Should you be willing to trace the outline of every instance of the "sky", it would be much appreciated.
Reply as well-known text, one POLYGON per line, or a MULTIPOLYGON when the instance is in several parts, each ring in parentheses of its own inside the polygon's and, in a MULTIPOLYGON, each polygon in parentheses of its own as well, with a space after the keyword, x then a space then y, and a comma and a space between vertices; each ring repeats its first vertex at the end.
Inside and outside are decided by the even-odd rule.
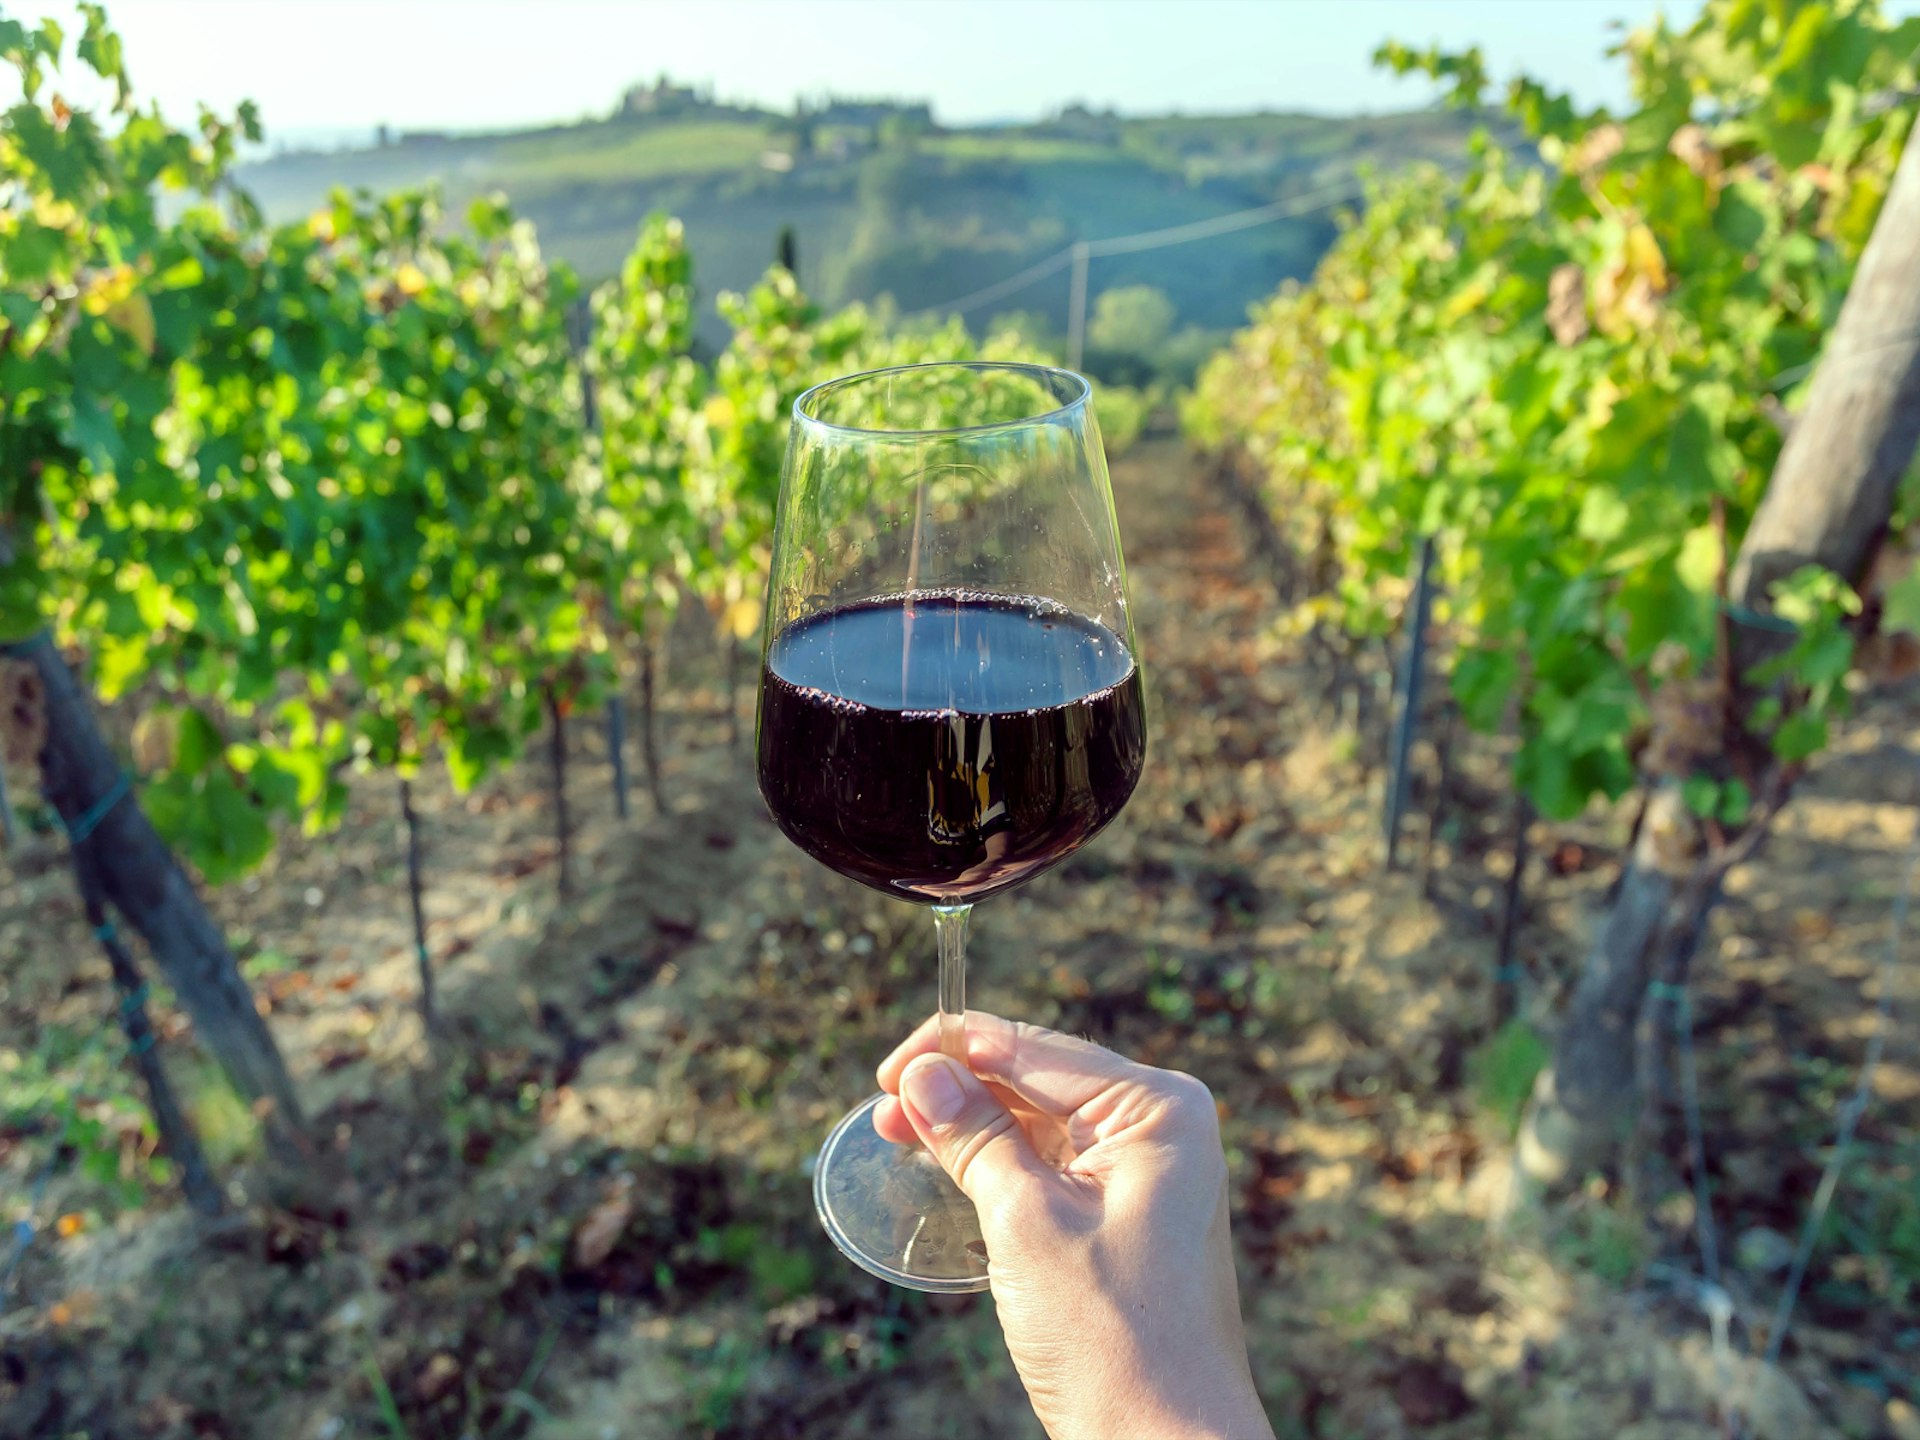
MULTIPOLYGON (((1523 68, 1590 101, 1616 102, 1625 94, 1620 63, 1604 59, 1614 19, 1643 24, 1660 9, 1655 0, 221 0, 218 0, 108 0, 138 92, 159 100, 170 117, 189 118, 197 101, 228 112, 243 98, 258 101, 269 129, 290 138, 387 123, 399 128, 504 128, 608 112, 626 85, 665 72, 682 81, 712 84, 718 96, 789 108, 797 97, 824 93, 928 99, 943 124, 1034 118, 1076 100, 1131 112, 1229 112, 1265 108, 1335 113, 1407 108, 1432 99, 1432 86, 1373 71, 1367 57, 1382 39, 1483 46, 1499 79, 1523 68)), ((2 0, 15 16, 72 15, 67 0, 2 0)), ((1665 0, 1670 19, 1690 19, 1700 0, 1665 0)))
MULTIPOLYGON (((943 124, 1035 118, 1074 101, 1131 112, 1231 112, 1265 108, 1339 114, 1414 107, 1434 98, 1431 84, 1376 72, 1367 58, 1381 40, 1482 46, 1498 80, 1523 69, 1588 101, 1616 104, 1625 97, 1624 66, 1605 57, 1617 20, 1641 25, 1663 10, 1677 24, 1698 14, 1698 0, 1188 0, 108 0, 139 94, 157 99, 173 119, 190 119, 197 101, 228 113, 243 98, 258 101, 271 135, 301 141, 386 123, 399 128, 503 128, 607 113, 627 84, 665 72, 684 82, 711 84, 719 97, 790 108, 797 96, 840 95, 928 99, 943 124)), ((0 0, 14 15, 71 17, 71 0, 0 0)), ((1920 14, 1920 0, 1891 0, 1890 12, 1920 14)))

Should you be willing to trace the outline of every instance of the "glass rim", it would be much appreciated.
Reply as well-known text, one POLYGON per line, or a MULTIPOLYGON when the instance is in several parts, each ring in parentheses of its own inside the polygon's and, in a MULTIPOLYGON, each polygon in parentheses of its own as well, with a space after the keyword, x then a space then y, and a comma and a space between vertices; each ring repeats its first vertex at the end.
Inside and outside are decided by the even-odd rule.
POLYGON ((956 360, 883 367, 826 380, 812 386, 795 398, 791 411, 794 423, 823 434, 883 439, 921 439, 933 437, 982 435, 1056 422, 1088 406, 1092 393, 1091 382, 1078 372, 1061 367, 1029 362, 956 360), (808 411, 808 404, 830 391, 874 381, 882 377, 931 370, 999 372, 1066 381, 1073 394, 1054 408, 1019 418, 970 426, 928 429, 902 429, 847 426, 822 419, 808 411))

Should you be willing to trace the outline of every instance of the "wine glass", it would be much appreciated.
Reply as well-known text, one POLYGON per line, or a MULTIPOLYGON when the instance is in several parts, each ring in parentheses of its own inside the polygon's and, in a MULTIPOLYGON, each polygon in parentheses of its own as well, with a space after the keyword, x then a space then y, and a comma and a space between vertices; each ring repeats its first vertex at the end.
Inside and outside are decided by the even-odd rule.
MULTIPOLYGON (((885 894, 931 906, 938 940, 940 1049, 965 1064, 965 939, 971 905, 1037 875, 1091 839, 1127 802, 1145 762, 1145 714, 1112 495, 1086 379, 1037 364, 945 363, 886 369, 822 383, 797 399, 777 508, 757 729, 760 791, 783 832, 818 861, 885 894)), ((988 1258, 972 1206, 926 1151, 884 1141, 871 1124, 876 1095, 842 1120, 823 1146, 814 1175, 815 1204, 829 1236, 854 1263, 895 1284, 942 1293, 985 1289, 988 1258)))

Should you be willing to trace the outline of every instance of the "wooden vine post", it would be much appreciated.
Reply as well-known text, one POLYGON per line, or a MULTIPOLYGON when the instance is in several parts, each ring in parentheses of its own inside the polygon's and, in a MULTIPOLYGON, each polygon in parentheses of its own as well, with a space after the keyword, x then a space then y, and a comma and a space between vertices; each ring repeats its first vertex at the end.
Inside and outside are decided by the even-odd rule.
POLYGON ((284 1155, 309 1154, 298 1097, 284 1061, 219 927, 175 858, 150 823, 98 725, 80 683, 46 631, 3 650, 31 665, 39 680, 45 714, 44 737, 39 758, 43 794, 69 832, 95 848, 97 894, 144 938, 154 961, 193 1020, 198 1038, 219 1060, 238 1089, 253 1101, 274 1150, 284 1155))
POLYGON ((178 1167, 183 1192, 192 1208, 209 1219, 225 1211, 225 1198, 211 1171, 193 1124, 180 1104, 156 1049, 156 1038, 147 1009, 147 988, 110 915, 100 880, 101 857, 92 836, 83 836, 71 846, 72 863, 87 918, 108 959, 118 999, 118 1016, 134 1062, 141 1075, 163 1154, 178 1167))
POLYGON ((1421 543, 1413 594, 1408 606, 1406 638, 1403 661, 1396 683, 1398 706, 1394 717, 1384 823, 1386 868, 1396 868, 1401 825, 1408 796, 1412 746, 1420 725, 1427 633, 1431 605, 1434 543, 1430 536, 1421 543))
MULTIPOLYGON (((594 322, 590 303, 584 297, 569 308, 566 319, 569 343, 573 353, 580 389, 583 427, 589 441, 598 441, 603 464, 605 440, 601 425, 595 376, 586 359, 591 346, 594 322)), ((616 813, 622 821, 630 815, 629 780, 625 757, 625 720, 623 699, 616 684, 606 703, 605 724, 606 740, 613 777, 616 813)))
POLYGON ((430 1035, 437 1029, 438 1021, 433 972, 425 919, 419 819, 414 805, 410 780, 403 775, 399 782, 399 798, 406 836, 406 864, 419 986, 419 1004, 422 1021, 430 1035))
POLYGON ((558 894, 563 901, 570 899, 574 893, 570 846, 570 827, 567 793, 567 745, 565 723, 565 707, 556 689, 549 685, 546 694, 550 723, 550 762, 556 822, 558 894))

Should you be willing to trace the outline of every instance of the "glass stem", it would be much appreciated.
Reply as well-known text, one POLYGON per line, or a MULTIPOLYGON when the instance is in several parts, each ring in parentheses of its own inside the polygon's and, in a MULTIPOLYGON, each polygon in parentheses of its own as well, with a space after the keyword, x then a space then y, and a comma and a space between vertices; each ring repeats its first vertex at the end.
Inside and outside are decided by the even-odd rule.
POLYGON ((965 948, 971 905, 932 906, 939 949, 939 1015, 940 1051, 965 1065, 967 1052, 965 1028, 966 998, 966 971, 965 948))

